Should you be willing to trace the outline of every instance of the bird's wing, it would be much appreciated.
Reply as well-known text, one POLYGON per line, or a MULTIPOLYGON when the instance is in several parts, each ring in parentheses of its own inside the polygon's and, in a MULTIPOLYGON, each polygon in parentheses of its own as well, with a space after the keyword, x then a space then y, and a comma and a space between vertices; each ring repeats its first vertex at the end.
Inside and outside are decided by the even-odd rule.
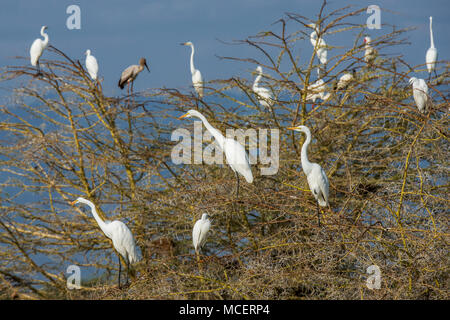
POLYGON ((328 204, 329 194, 329 181, 325 172, 322 167, 320 167, 320 171, 321 173, 320 177, 320 181, 319 185, 322 193, 327 204, 328 204))
POLYGON ((192 233, 192 239, 195 250, 197 250, 197 248, 199 248, 200 235, 201 229, 201 220, 198 220, 194 225, 192 233))
POLYGON ((30 54, 31 62, 33 66, 36 66, 36 64, 42 54, 43 50, 42 45, 42 40, 38 38, 39 39, 35 39, 30 48, 30 54))
POLYGON ((113 242, 114 248, 131 264, 137 261, 137 253, 135 241, 131 231, 123 222, 116 220, 107 225, 108 229, 109 229, 111 234, 111 238, 113 242))
POLYGON ((129 79, 134 77, 135 70, 137 66, 138 65, 132 65, 128 67, 122 72, 119 82, 119 86, 122 87, 127 81, 129 79))
POLYGON ((94 56, 90 56, 86 58, 86 68, 87 68, 89 73, 92 78, 96 78, 98 71, 98 64, 96 59, 94 56))
POLYGON ((237 141, 228 137, 225 141, 224 149, 227 161, 233 170, 244 176, 248 183, 253 183, 253 177, 249 162, 248 156, 246 152, 244 147, 237 141))
POLYGON ((209 219, 202 223, 200 230, 200 235, 199 237, 201 241, 199 245, 202 248, 205 243, 207 238, 207 234, 210 229, 210 223, 209 219))

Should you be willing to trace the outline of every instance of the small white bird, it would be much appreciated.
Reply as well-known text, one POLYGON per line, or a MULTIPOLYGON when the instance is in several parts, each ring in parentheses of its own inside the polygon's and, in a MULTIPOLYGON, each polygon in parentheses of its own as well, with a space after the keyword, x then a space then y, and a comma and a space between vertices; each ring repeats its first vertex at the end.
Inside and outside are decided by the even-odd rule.
POLYGON ((306 100, 315 103, 316 99, 319 98, 325 101, 330 98, 331 94, 330 92, 326 93, 327 88, 325 83, 323 79, 318 79, 318 80, 308 86, 307 91, 307 95, 306 100))
POLYGON ((270 107, 272 106, 274 102, 273 97, 269 89, 262 87, 259 86, 259 82, 262 76, 263 71, 261 66, 257 66, 256 70, 258 74, 254 81, 252 89, 257 96, 259 103, 264 107, 270 107))
POLYGON ((205 212, 202 216, 194 225, 192 233, 192 239, 194 248, 197 254, 198 254, 200 250, 204 245, 206 241, 207 237, 207 234, 210 229, 211 224, 209 218, 209 217, 205 212))
POLYGON ((225 153, 226 158, 227 162, 231 168, 234 172, 237 180, 236 197, 238 197, 239 187, 239 177, 238 173, 244 176, 244 177, 248 183, 253 183, 253 177, 247 153, 244 147, 237 141, 232 138, 226 138, 222 135, 220 131, 211 126, 205 117, 199 112, 195 110, 189 110, 188 112, 179 118, 180 119, 191 117, 196 117, 200 119, 203 123, 206 128, 214 137, 219 146, 225 153))
POLYGON ((314 29, 314 30, 310 35, 310 41, 313 47, 316 51, 316 54, 321 64, 326 65, 327 61, 327 53, 326 44, 322 37, 318 38, 317 37, 316 24, 313 23, 308 26, 314 29))
POLYGON ((311 133, 308 127, 301 125, 300 126, 288 127, 287 129, 298 131, 306 134, 306 140, 303 145, 301 151, 301 163, 303 170, 307 177, 308 184, 310 189, 318 203, 317 209, 318 221, 320 227, 319 205, 323 207, 328 206, 329 208, 329 182, 325 172, 319 164, 315 163, 311 163, 308 158, 307 149, 311 141, 311 133))
POLYGON ((346 89, 351 82, 355 80, 356 76, 356 69, 352 69, 352 72, 350 73, 346 73, 339 78, 338 82, 335 87, 335 90, 341 90, 346 89))
POLYGON ((42 26, 41 29, 40 33, 44 38, 44 40, 43 40, 39 38, 35 39, 30 49, 30 55, 31 65, 33 66, 37 66, 38 72, 39 74, 40 72, 40 67, 39 60, 45 48, 48 46, 49 40, 48 34, 44 32, 47 28, 47 26, 42 26))
MULTIPOLYGON (((91 209, 92 214, 101 229, 107 238, 111 239, 115 250, 122 256, 127 264, 127 283, 128 279, 129 266, 134 263, 138 261, 137 248, 132 234, 129 228, 122 222, 117 220, 113 221, 103 221, 99 216, 96 209, 94 204, 90 201, 79 196, 75 201, 71 202, 71 205, 74 205, 78 203, 83 203, 89 206, 91 209)), ((119 273, 118 282, 120 288, 121 261, 119 257, 119 273)))
POLYGON ((372 65, 372 64, 376 58, 378 53, 376 49, 371 45, 371 39, 369 36, 365 36, 364 39, 365 49, 364 60, 368 65, 372 65))
POLYGON ((437 58, 438 55, 437 50, 434 45, 433 33, 432 28, 432 17, 431 15, 429 19, 430 21, 429 27, 430 31, 430 39, 431 43, 429 48, 426 53, 426 64, 429 75, 429 81, 431 78, 431 74, 434 70, 434 72, 437 78, 437 76, 435 66, 437 58))
POLYGON ((423 79, 419 79, 415 77, 413 77, 409 79, 409 84, 411 84, 413 89, 413 96, 417 107, 421 113, 424 113, 426 109, 426 105, 428 100, 428 87, 426 83, 423 79))
POLYGON ((97 80, 98 66, 98 64, 96 58, 92 55, 91 54, 91 50, 89 49, 87 49, 85 53, 86 57, 85 63, 86 67, 87 70, 90 76, 94 81, 97 80))
POLYGON ((195 90, 200 98, 204 97, 203 96, 204 89, 202 76, 200 70, 194 68, 194 53, 195 51, 194 46, 192 42, 185 42, 180 45, 191 46, 190 67, 192 78, 192 82, 195 90))
POLYGON ((140 58, 139 65, 132 65, 126 68, 122 73, 118 83, 118 85, 122 90, 124 87, 126 83, 127 85, 127 90, 129 91, 130 82, 131 84, 131 94, 133 91, 133 87, 134 81, 138 75, 144 68, 145 66, 147 69, 149 73, 150 71, 148 65, 147 67, 146 59, 144 58, 140 58))

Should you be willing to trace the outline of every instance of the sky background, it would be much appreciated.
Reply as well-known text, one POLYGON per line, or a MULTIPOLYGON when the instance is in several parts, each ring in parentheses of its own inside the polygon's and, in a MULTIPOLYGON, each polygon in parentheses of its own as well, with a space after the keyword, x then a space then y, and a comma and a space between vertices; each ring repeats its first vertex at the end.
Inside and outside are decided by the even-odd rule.
MULTIPOLYGON (((100 77, 104 77, 103 88, 107 95, 121 94, 117 84, 121 71, 131 64, 136 64, 141 56, 145 56, 152 73, 142 72, 135 84, 135 90, 164 87, 171 88, 186 88, 192 83, 189 68, 190 48, 178 45, 182 42, 192 41, 196 47, 195 64, 201 71, 205 80, 229 78, 234 75, 245 76, 252 80, 251 65, 217 59, 217 56, 260 57, 255 50, 247 46, 235 46, 223 44, 219 40, 227 41, 240 40, 264 30, 277 29, 273 24, 287 12, 294 12, 312 18, 318 13, 322 2, 318 0, 229 0, 225 1, 197 0, 136 0, 84 1, 42 0, 38 1, 2 0, 0 15, 0 37, 2 41, 0 55, 0 66, 13 65, 26 62, 14 60, 15 55, 29 57, 29 49, 33 41, 40 36, 40 27, 47 24, 50 43, 84 64, 84 51, 89 48, 98 61, 100 77), (66 21, 69 16, 66 12, 67 6, 77 4, 81 10, 81 30, 69 30, 66 26, 66 21)), ((413 44, 403 48, 406 60, 412 65, 424 63, 426 51, 430 45, 429 32, 429 16, 433 15, 433 27, 435 44, 438 49, 439 60, 447 60, 448 43, 450 0, 392 0, 374 1, 329 1, 329 11, 347 5, 356 5, 355 9, 373 4, 379 5, 382 10, 381 24, 395 25, 399 28, 413 26, 418 28, 408 34, 408 40, 413 44)), ((298 43, 300 55, 304 54, 309 60, 312 50, 311 42, 298 43)), ((388 32, 391 28, 387 26, 377 30, 367 30, 368 35, 375 37, 388 32)), ((340 46, 343 39, 326 38, 327 44, 340 46)), ((8 92, 8 84, 0 83, 0 96, 8 92)), ((364 24, 369 15, 364 13, 360 18, 364 24)), ((51 53, 47 52, 42 57, 51 58, 51 53)), ((428 76, 424 73, 418 77, 428 76)), ((292 26, 289 31, 295 31, 292 26)), ((334 54, 330 51, 328 57, 334 54)))

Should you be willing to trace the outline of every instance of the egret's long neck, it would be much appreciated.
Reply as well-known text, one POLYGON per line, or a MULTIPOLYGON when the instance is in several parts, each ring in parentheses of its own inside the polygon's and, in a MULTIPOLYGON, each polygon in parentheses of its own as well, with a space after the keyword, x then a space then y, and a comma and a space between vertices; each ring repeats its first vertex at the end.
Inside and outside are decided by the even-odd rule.
POLYGON ((431 48, 434 48, 434 41, 433 37, 432 24, 432 19, 430 19, 430 36, 431 44, 431 48))
POLYGON ((194 53, 195 51, 194 46, 195 45, 191 44, 191 50, 192 48, 191 52, 190 63, 191 74, 194 74, 195 70, 194 63, 194 53))
POLYGON ((44 47, 46 47, 48 45, 49 39, 48 34, 43 31, 45 30, 41 30, 41 34, 44 38, 43 45, 44 43, 44 47))
POLYGON ((104 233, 107 237, 110 237, 109 233, 106 226, 107 226, 105 222, 100 218, 97 212, 95 205, 92 203, 85 203, 88 204, 91 209, 92 214, 99 226, 104 233))
POLYGON ((314 30, 310 35, 310 41, 313 43, 314 47, 317 39, 317 32, 314 30))
POLYGON ((221 132, 210 125, 210 124, 204 116, 200 114, 200 115, 196 116, 200 119, 201 119, 206 128, 214 137, 218 143, 222 150, 224 150, 225 137, 221 134, 221 132))
POLYGON ((258 88, 259 84, 259 82, 262 76, 262 72, 260 71, 258 71, 258 74, 256 78, 255 79, 253 86, 253 88, 258 88))
POLYGON ((311 141, 311 135, 310 133, 306 133, 306 140, 303 144, 301 151, 301 160, 303 171, 308 175, 312 168, 312 165, 310 161, 308 160, 307 149, 311 141))

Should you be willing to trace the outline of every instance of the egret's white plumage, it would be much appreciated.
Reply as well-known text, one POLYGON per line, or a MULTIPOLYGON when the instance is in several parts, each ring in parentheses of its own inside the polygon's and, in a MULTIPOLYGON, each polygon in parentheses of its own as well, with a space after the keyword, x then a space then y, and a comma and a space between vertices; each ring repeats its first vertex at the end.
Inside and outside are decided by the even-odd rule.
POLYGON ((337 91, 338 90, 342 90, 348 87, 348 86, 351 82, 355 80, 356 70, 357 69, 352 69, 352 72, 350 73, 346 73, 340 77, 336 86, 337 91))
POLYGON ((191 47, 190 66, 191 73, 193 86, 199 97, 202 98, 204 89, 203 86, 203 81, 202 76, 200 70, 196 69, 194 65, 194 55, 195 51, 194 46, 192 42, 187 42, 180 44, 182 45, 189 46, 191 47))
MULTIPOLYGON (((307 149, 311 141, 311 133, 308 127, 301 125, 294 127, 289 127, 288 129, 297 131, 302 132, 306 134, 306 140, 303 145, 301 151, 301 164, 304 172, 307 177, 308 184, 310 189, 314 196, 317 201, 318 205, 324 207, 329 205, 329 182, 325 172, 319 164, 315 163, 311 163, 308 158, 307 149)), ((320 226, 320 219, 319 224, 320 226)))
POLYGON ((133 85, 134 81, 140 72, 146 67, 149 72, 150 72, 145 58, 140 58, 139 65, 132 65, 126 68, 122 73, 118 83, 118 85, 122 90, 124 87, 126 83, 128 87, 131 82, 131 91, 133 91, 133 85))
POLYGON ((96 58, 92 55, 91 54, 91 50, 89 49, 87 49, 85 55, 86 53, 86 58, 85 62, 86 68, 90 76, 93 80, 96 80, 97 78, 98 68, 98 64, 96 58))
POLYGON ((258 74, 254 81, 252 89, 257 96, 259 103, 264 107, 271 107, 274 103, 272 95, 269 89, 262 87, 258 86, 261 79, 263 71, 261 66, 257 66, 256 70, 258 74))
POLYGON ((413 89, 413 95, 416 105, 420 112, 425 112, 428 99, 428 87, 424 79, 419 79, 415 77, 413 77, 409 79, 409 84, 411 84, 413 89))
POLYGON ((31 65, 40 68, 39 64, 39 60, 45 48, 48 46, 49 40, 48 34, 44 32, 47 28, 47 26, 42 26, 41 29, 40 33, 44 38, 44 40, 43 40, 39 38, 35 39, 30 49, 30 57, 31 65))
POLYGON ((377 51, 371 44, 371 38, 367 36, 365 37, 364 38, 365 50, 364 57, 364 61, 369 65, 373 63, 377 55, 377 51))
POLYGON ((195 117, 201 120, 206 128, 214 137, 216 141, 221 149, 225 154, 227 162, 232 169, 235 173, 237 180, 237 187, 236 196, 238 195, 239 185, 239 174, 243 175, 248 183, 253 183, 253 177, 247 153, 242 145, 237 141, 231 138, 227 138, 222 135, 220 131, 211 126, 205 117, 199 112, 195 110, 189 110, 188 112, 179 118, 180 119, 191 117, 195 117))
MULTIPOLYGON (((122 222, 117 220, 113 221, 103 221, 99 216, 96 209, 94 204, 90 201, 81 197, 79 197, 74 201, 70 204, 74 205, 78 203, 82 203, 88 205, 91 209, 92 214, 100 228, 103 232, 107 238, 111 239, 114 247, 117 252, 122 256, 127 264, 129 270, 129 265, 134 263, 138 261, 137 247, 135 243, 134 238, 129 228, 122 222)), ((120 267, 119 269, 119 287, 120 285, 120 267)), ((119 266, 121 266, 120 259, 119 260, 119 266)))
POLYGON ((327 88, 325 83, 323 79, 318 79, 318 80, 308 86, 306 100, 308 101, 312 101, 313 103, 319 98, 323 100, 324 101, 330 98, 331 94, 332 93, 326 92, 327 88))
POLYGON ((312 23, 313 24, 308 25, 315 30, 310 34, 310 41, 312 45, 316 50, 316 54, 321 64, 325 65, 327 62, 327 53, 326 44, 322 37, 318 38, 317 32, 316 29, 316 24, 312 23))
POLYGON ((432 28, 432 18, 431 15, 429 19, 430 21, 429 25, 430 33, 430 48, 427 50, 426 55, 426 64, 429 75, 430 79, 432 71, 436 72, 435 70, 435 66, 437 58, 438 55, 437 50, 434 45, 433 33, 432 28))
POLYGON ((210 229, 211 224, 208 216, 205 212, 202 216, 194 225, 192 233, 192 239, 194 248, 196 252, 197 253, 198 253, 205 243, 207 238, 207 234, 210 229))

